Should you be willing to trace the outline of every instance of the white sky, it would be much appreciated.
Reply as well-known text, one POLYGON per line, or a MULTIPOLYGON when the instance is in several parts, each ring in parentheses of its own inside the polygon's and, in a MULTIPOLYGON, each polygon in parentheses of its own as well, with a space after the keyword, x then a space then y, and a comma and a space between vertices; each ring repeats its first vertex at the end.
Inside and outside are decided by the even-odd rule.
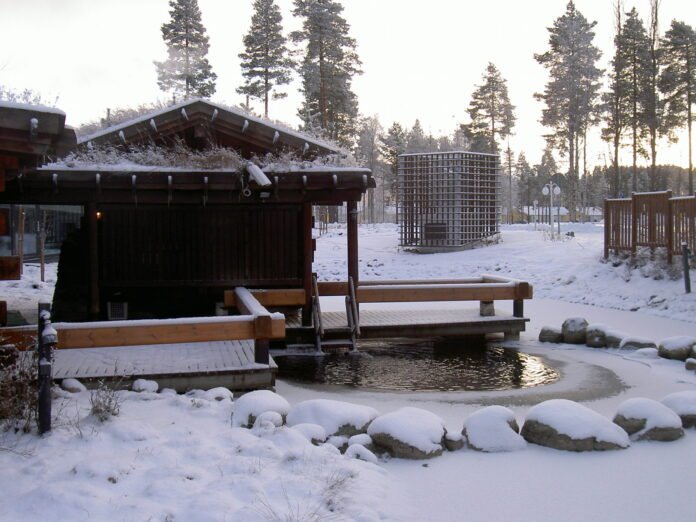
MULTIPOLYGON (((518 122, 512 145, 516 151, 524 150, 529 160, 538 162, 544 145, 540 123, 542 104, 533 99, 533 93, 543 90, 547 73, 532 57, 547 50, 548 28, 565 10, 566 0, 491 0, 474 2, 463 0, 343 0, 344 13, 356 41, 365 73, 353 81, 363 115, 377 114, 385 128, 396 120, 409 128, 418 117, 426 130, 435 134, 450 133, 465 119, 469 97, 489 61, 495 62, 508 82, 512 102, 516 105, 518 122)), ((168 0, 0 0, 0 83, 15 88, 29 87, 51 98, 59 97, 57 106, 68 114, 68 124, 75 125, 104 116, 107 107, 133 106, 165 97, 158 89, 153 61, 165 59, 166 53, 159 26, 168 20, 168 0)), ((253 0, 198 0, 210 39, 209 59, 218 76, 216 101, 235 105, 244 100, 234 91, 241 82, 238 54, 242 49, 242 35, 248 31, 253 0)), ((590 20, 597 20, 595 44, 603 51, 602 68, 607 68, 612 52, 613 0, 576 0, 577 8, 590 20)), ((675 18, 696 26, 696 1, 663 0, 661 14, 662 31, 675 18)), ((288 90, 289 98, 271 103, 270 116, 297 126, 296 110, 300 102, 297 81, 288 90)), ((679 145, 661 148, 659 161, 687 165, 687 145, 684 138, 679 145)), ((595 137, 591 144, 588 161, 592 164, 608 162, 608 147, 595 137)), ((298 25, 291 15, 292 0, 278 0, 288 32, 298 25)), ((647 20, 649 0, 625 0, 626 10, 635 5, 647 20)))

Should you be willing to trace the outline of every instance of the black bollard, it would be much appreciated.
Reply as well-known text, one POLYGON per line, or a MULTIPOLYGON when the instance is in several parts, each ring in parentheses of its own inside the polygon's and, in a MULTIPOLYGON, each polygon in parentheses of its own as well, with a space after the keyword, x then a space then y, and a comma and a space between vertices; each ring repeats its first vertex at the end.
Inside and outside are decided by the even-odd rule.
POLYGON ((38 421, 39 433, 43 434, 51 430, 51 397, 53 348, 57 341, 57 336, 51 324, 50 317, 50 303, 40 303, 38 311, 38 386, 38 421))
POLYGON ((691 285, 689 267, 689 260, 690 250, 686 242, 682 242, 682 256, 684 276, 685 293, 691 293, 691 285))

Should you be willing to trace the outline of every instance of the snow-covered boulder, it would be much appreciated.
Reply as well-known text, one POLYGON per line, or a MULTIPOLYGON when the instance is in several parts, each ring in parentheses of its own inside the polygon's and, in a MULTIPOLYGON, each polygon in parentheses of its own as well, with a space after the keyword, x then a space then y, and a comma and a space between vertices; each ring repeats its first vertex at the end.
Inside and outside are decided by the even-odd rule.
POLYGON ((350 436, 366 432, 368 425, 377 417, 378 413, 375 409, 367 406, 326 399, 314 399, 299 403, 290 410, 287 420, 289 426, 302 423, 311 423, 318 424, 323 427, 328 435, 339 435, 350 436))
POLYGON ((445 448, 449 451, 457 451, 461 449, 465 446, 465 441, 464 437, 461 433, 453 432, 447 432, 443 440, 445 448))
POLYGON ((372 439, 367 433, 363 434, 355 435, 349 438, 348 443, 349 446, 356 445, 360 445, 366 448, 373 453, 376 449, 372 439))
POLYGON ((233 392, 227 388, 223 387, 218 387, 207 390, 204 394, 205 398, 210 401, 216 401, 233 400, 233 392))
POLYGON ((516 421, 514 413, 509 409, 502 406, 494 405, 478 410, 466 418, 462 432, 469 447, 477 451, 490 452, 503 452, 520 450, 526 447, 526 441, 519 434, 519 427, 516 421))
POLYGON ((317 445, 324 443, 327 439, 326 430, 325 432, 324 428, 317 424, 307 423, 302 423, 293 426, 290 428, 297 431, 307 438, 312 444, 317 445))
POLYGON ((378 463, 378 460, 374 453, 362 445, 360 444, 351 444, 345 452, 345 456, 349 458, 353 458, 376 464, 378 463))
POLYGON ((284 423, 282 415, 275 411, 265 411, 256 417, 253 426, 254 429, 261 428, 265 429, 276 428, 282 427, 284 423))
POLYGON ((656 343, 650 339, 638 337, 624 337, 620 343, 618 348, 621 350, 635 350, 647 348, 652 348, 656 349, 657 347, 656 343))
POLYGON ((691 356, 693 351, 696 347, 696 338, 688 336, 677 336, 664 339, 659 343, 658 351, 661 358, 672 359, 684 361, 691 356))
POLYGON ((683 391, 670 394, 664 397, 661 402, 672 410, 681 417, 683 428, 696 428, 696 391, 683 391))
POLYGON ((659 359, 658 350, 655 348, 643 348, 635 351, 632 355, 633 358, 650 359, 659 359))
POLYGON ((232 415, 232 426, 249 428, 253 426, 257 417, 263 413, 269 411, 273 411, 279 414, 285 419, 290 409, 288 401, 281 396, 269 390, 257 390, 245 394, 238 398, 234 403, 234 409, 232 415))
POLYGON ((585 318, 577 317, 569 318, 564 321, 561 328, 563 335, 563 342, 571 344, 585 344, 586 340, 586 332, 588 324, 585 318))
POLYGON ((625 337, 627 337, 626 335, 620 332, 614 331, 605 331, 605 339, 607 348, 618 348, 625 337))
POLYGON ((72 393, 79 393, 87 390, 86 386, 76 379, 72 378, 63 379, 61 383, 61 388, 66 391, 72 393))
POLYGON ((591 324, 587 326, 586 335, 586 344, 588 347, 599 348, 605 348, 607 345, 607 337, 606 326, 599 324, 591 324))
POLYGON ((176 396, 178 395, 177 391, 171 388, 164 388, 159 391, 160 395, 171 396, 176 396))
POLYGON ((688 358, 685 362, 685 369, 691 371, 696 371, 696 358, 688 358))
POLYGON ((557 328, 549 326, 543 326, 539 334, 539 342, 563 343, 563 334, 561 330, 557 328))
POLYGON ((443 441, 446 431, 442 419, 429 411, 412 407, 405 407, 378 417, 369 425, 368 432, 377 447, 383 449, 396 458, 425 459, 441 455, 443 451, 443 441))
POLYGON ((529 442, 552 448, 570 451, 586 451, 620 449, 627 448, 630 444, 629 437, 624 430, 606 418, 584 406, 572 401, 564 399, 553 399, 541 403, 531 408, 528 412, 520 434, 529 442))
POLYGON ((633 440, 673 441, 681 438, 684 434, 680 417, 668 407, 654 400, 645 398, 632 398, 619 405, 613 422, 625 430, 633 440))
POLYGON ((328 438, 326 443, 333 446, 341 453, 345 453, 345 452, 349 446, 349 437, 340 435, 336 435, 328 438))
POLYGON ((135 392, 144 392, 155 393, 158 391, 159 387, 158 383, 154 380, 140 379, 136 379, 132 384, 131 389, 135 392))

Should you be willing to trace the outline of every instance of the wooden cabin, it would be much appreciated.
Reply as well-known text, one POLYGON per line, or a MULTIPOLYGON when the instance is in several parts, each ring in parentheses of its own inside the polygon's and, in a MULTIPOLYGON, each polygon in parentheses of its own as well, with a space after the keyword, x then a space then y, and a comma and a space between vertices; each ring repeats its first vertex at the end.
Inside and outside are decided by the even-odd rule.
POLYGON ((214 315, 224 301, 224 291, 237 287, 303 290, 302 323, 311 324, 311 310, 313 205, 347 205, 349 213, 348 256, 349 274, 357 282, 357 203, 374 181, 368 169, 350 168, 281 166, 263 172, 253 160, 267 153, 291 151, 305 159, 339 152, 331 145, 247 114, 202 100, 192 100, 102 130, 80 140, 77 146, 87 149, 106 144, 123 150, 141 145, 176 146, 181 143, 198 150, 216 146, 236 149, 246 161, 240 168, 207 169, 155 166, 62 164, 9 170, 5 176, 5 191, 0 196, 0 202, 84 206, 82 226, 63 243, 52 312, 56 321, 159 318, 214 315))

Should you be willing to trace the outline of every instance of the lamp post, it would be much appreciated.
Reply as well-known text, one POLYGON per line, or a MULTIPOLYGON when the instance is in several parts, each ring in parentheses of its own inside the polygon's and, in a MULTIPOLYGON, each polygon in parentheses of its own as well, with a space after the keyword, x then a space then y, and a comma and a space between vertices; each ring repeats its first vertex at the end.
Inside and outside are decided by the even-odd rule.
MULTIPOLYGON (((553 201, 554 195, 559 196, 561 192, 560 187, 552 181, 551 181, 542 187, 542 194, 545 196, 549 196, 550 217, 551 233, 551 237, 554 238, 554 228, 553 205, 553 201)), ((560 215, 559 217, 559 236, 560 234, 560 215)))

